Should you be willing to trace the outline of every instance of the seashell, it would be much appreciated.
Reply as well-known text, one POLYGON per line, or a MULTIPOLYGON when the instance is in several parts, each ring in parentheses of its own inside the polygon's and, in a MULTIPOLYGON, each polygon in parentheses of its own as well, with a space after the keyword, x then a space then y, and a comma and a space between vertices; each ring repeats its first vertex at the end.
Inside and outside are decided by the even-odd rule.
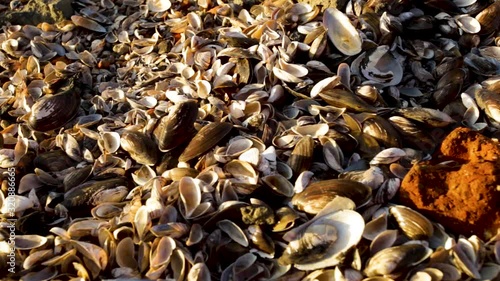
POLYGON ((106 28, 105 28, 93 20, 80 16, 76 15, 72 15, 74 16, 71 16, 71 21, 77 26, 79 26, 87 29, 93 31, 103 33, 107 32, 106 28))
MULTIPOLYGON (((262 228, 258 225, 250 225, 247 230, 249 238, 252 242, 253 245, 260 251, 266 254, 265 257, 269 258, 273 258, 274 257, 275 249, 274 241, 265 233, 263 232, 262 228)), ((256 253, 259 254, 259 252, 256 253)))
POLYGON ((426 240, 433 236, 434 228, 432 223, 425 217, 419 213, 407 207, 403 206, 394 206, 389 208, 390 213, 395 217, 398 224, 400 228, 407 237, 413 240, 426 240))
MULTIPOLYGON (((291 128, 293 132, 298 134, 302 136, 309 136, 313 138, 317 138, 321 136, 323 136, 327 134, 329 130, 329 128, 328 124, 320 123, 322 124, 302 125, 298 125, 291 128)), ((299 141, 296 145, 298 145, 299 141)))
POLYGON ((497 122, 500 122, 500 99, 498 95, 486 90, 480 90, 475 96, 477 104, 488 116, 497 122))
POLYGON ((114 203, 102 203, 93 208, 92 207, 91 213, 94 218, 103 219, 110 219, 117 216, 122 212, 123 208, 114 203))
POLYGON ((369 51, 357 58, 357 62, 353 62, 353 72, 359 71, 364 77, 372 82, 386 86, 398 85, 401 81, 403 76, 403 69, 401 65, 390 51, 389 46, 383 45, 369 51), (359 62, 359 68, 357 67, 359 62))
POLYGON ((187 281, 193 281, 197 280, 202 281, 209 281, 211 280, 210 271, 206 265, 207 264, 201 263, 197 263, 192 266, 187 275, 187 281))
POLYGON ((22 278, 23 281, 27 281, 48 280, 53 280, 58 274, 58 270, 54 267, 45 267, 45 268, 35 272, 29 272, 25 274, 22 278))
POLYGON ((156 13, 159 12, 164 12, 171 8, 171 2, 168 0, 147 0, 146 3, 147 6, 149 11, 152 12, 156 13))
POLYGON ((217 221, 217 226, 233 240, 239 244, 244 247, 248 247, 249 243, 249 242, 245 234, 241 229, 239 226, 238 226, 233 222, 229 220, 222 220, 218 222, 217 221))
POLYGON ((189 246, 194 245, 202 241, 204 235, 202 226, 199 224, 193 224, 191 227, 188 239, 187 238, 186 245, 189 246))
POLYGON ((135 258, 135 247, 132 238, 128 237, 125 238, 119 241, 116 248, 116 260, 117 264, 121 267, 127 267, 132 269, 136 269, 138 265, 138 263, 136 259, 135 258))
POLYGON ((328 37, 339 51, 348 56, 352 56, 357 54, 361 52, 362 48, 362 41, 360 36, 357 30, 352 24, 347 16, 340 11, 335 8, 328 8, 324 11, 323 18, 323 25, 327 30, 328 37))
POLYGON ((69 121, 75 117, 80 106, 80 88, 74 85, 74 81, 72 79, 68 85, 61 89, 61 92, 55 95, 47 96, 40 99, 32 106, 31 112, 26 123, 34 130, 44 132, 58 129, 63 126, 69 121))
POLYGON ((365 112, 374 113, 376 112, 376 108, 358 97, 349 91, 338 89, 331 89, 333 90, 326 89, 319 93, 319 95, 324 101, 330 105, 341 108, 345 108, 348 110, 358 112, 365 112))
POLYGON ((432 96, 432 98, 437 105, 440 109, 444 108, 450 101, 455 99, 458 95, 460 93, 465 76, 465 72, 461 69, 453 69, 443 75, 438 82, 436 89, 432 96))
POLYGON ((480 32, 481 28, 481 26, 479 22, 476 18, 466 15, 459 15, 454 17, 455 20, 458 25, 463 31, 467 33, 474 34, 480 32))
POLYGON ((452 247, 453 258, 453 262, 466 274, 471 277, 477 279, 481 278, 481 275, 479 271, 480 267, 478 263, 478 255, 474 247, 470 241, 464 238, 459 238, 457 243, 452 247))
POLYGON ((158 243, 156 245, 152 250, 150 264, 151 262, 151 268, 159 268, 169 263, 172 255, 177 246, 175 240, 168 236, 165 236, 160 238, 158 243))
POLYGON ((500 25, 500 19, 498 15, 500 11, 500 3, 499 3, 495 1, 490 5, 477 14, 475 18, 480 24, 481 26, 481 33, 487 34, 491 32, 499 29, 500 25))
POLYGON ((299 216, 292 208, 288 207, 282 207, 276 211, 276 223, 273 228, 273 232, 279 232, 288 230, 294 226, 295 222, 299 217, 299 216))
POLYGON ((230 123, 220 122, 213 122, 201 128, 198 132, 190 142, 183 152, 179 157, 179 162, 186 162, 204 153, 213 147, 229 133, 233 127, 230 123))
POLYGON ((47 250, 40 250, 35 252, 31 254, 25 259, 23 263, 23 267, 24 269, 28 269, 32 268, 38 264, 39 264, 54 257, 54 252, 51 248, 47 250))
POLYGON ((127 184, 125 178, 120 177, 97 181, 89 181, 71 189, 64 194, 64 200, 62 203, 62 205, 69 209, 73 209, 77 211, 79 207, 87 205, 92 205, 93 199, 95 195, 101 191, 114 188, 120 186, 126 186, 127 184))
POLYGON ((403 245, 387 248, 378 252, 369 260, 364 272, 369 277, 374 277, 372 276, 394 274, 403 270, 411 266, 417 265, 430 256, 432 252, 432 250, 426 246, 420 243, 408 243, 403 245))
POLYGON ((373 116, 366 120, 362 123, 363 127, 363 133, 367 134, 371 136, 377 140, 380 144, 386 147, 401 147, 402 140, 395 128, 385 119, 378 116, 373 116))
POLYGON ((82 168, 78 169, 74 171, 65 176, 63 181, 64 191, 66 192, 75 187, 81 184, 87 180, 92 173, 93 169, 93 166, 89 165, 86 166, 82 168))
POLYGON ((292 197, 294 193, 294 187, 286 178, 279 174, 276 174, 267 176, 261 178, 264 183, 273 191, 277 194, 280 195, 287 197, 292 197))
POLYGON ((369 163, 371 165, 390 164, 397 161, 402 157, 406 157, 406 153, 404 150, 397 148, 388 148, 378 153, 369 163))
POLYGON ((287 163, 296 175, 300 174, 304 171, 309 170, 312 162, 312 158, 314 150, 314 139, 310 136, 306 135, 296 144, 294 148, 290 157, 289 158, 287 163))
POLYGON ((410 108, 405 108, 396 110, 396 112, 407 118, 421 122, 431 127, 445 127, 451 124, 455 123, 455 120, 445 113, 441 111, 435 109, 429 108, 419 108, 414 107, 410 108))
POLYGON ((29 250, 41 247, 42 246, 47 243, 48 239, 46 237, 38 235, 16 235, 16 239, 15 240, 16 244, 16 248, 20 250, 29 250))
POLYGON ((140 132, 134 131, 125 131, 122 135, 120 141, 121 147, 130 154, 131 158, 138 162, 139 164, 148 165, 154 165, 158 160, 158 153, 156 144, 145 134, 140 132))
POLYGON ((313 270, 337 265, 342 261, 342 257, 350 248, 354 246, 361 240, 364 227, 364 220, 360 214, 351 210, 343 210, 334 212, 315 218, 301 231, 300 236, 290 241, 283 254, 277 261, 283 265, 293 264, 298 270, 313 270))
POLYGON ((162 152, 170 150, 188 141, 192 137, 192 133, 194 130, 194 123, 198 115, 198 106, 195 100, 188 100, 177 104, 171 109, 169 114, 161 118, 153 133, 153 138, 162 152))
POLYGON ((331 180, 325 180, 312 183, 302 192, 294 195, 291 202, 300 210, 304 211, 311 214, 316 214, 327 205, 330 201, 339 196, 348 198, 354 201, 357 208, 358 208, 366 204, 371 199, 372 189, 366 185, 355 181, 343 179, 333 179, 331 180))
POLYGON ((83 220, 81 221, 73 222, 70 226, 67 231, 68 235, 73 239, 78 239, 84 236, 91 235, 94 230, 104 226, 107 224, 105 221, 97 220, 83 220))

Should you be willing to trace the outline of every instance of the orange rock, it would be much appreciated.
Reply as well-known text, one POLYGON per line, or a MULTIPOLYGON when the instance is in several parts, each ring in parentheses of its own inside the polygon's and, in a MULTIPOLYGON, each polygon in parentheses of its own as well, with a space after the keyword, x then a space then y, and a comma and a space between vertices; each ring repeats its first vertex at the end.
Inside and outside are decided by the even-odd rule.
POLYGON ((416 209, 453 232, 468 236, 475 234, 484 239, 488 239, 497 232, 500 224, 500 147, 498 143, 478 133, 465 128, 458 128, 449 134, 442 143, 440 151, 435 155, 433 160, 414 165, 403 181, 399 193, 400 203, 416 209), (451 165, 440 165, 443 161, 454 160, 451 165))

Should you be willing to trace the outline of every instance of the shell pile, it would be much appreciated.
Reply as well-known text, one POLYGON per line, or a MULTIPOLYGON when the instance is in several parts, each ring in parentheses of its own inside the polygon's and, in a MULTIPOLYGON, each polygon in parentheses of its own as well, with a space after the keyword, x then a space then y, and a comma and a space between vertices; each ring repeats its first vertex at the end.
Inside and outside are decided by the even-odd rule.
POLYGON ((491 280, 500 278, 500 236, 487 241, 453 234, 414 210, 398 204, 393 199, 408 169, 415 163, 430 158, 443 136, 457 126, 466 126, 497 138, 500 124, 500 1, 476 0, 353 0, 336 10, 283 0, 239 4, 208 0, 189 1, 149 0, 74 0, 75 15, 65 22, 35 26, 4 26, 0 35, 0 127, 0 166, 4 172, 0 202, 2 217, 0 275, 15 280, 97 280, 118 278, 122 280, 162 279, 168 280, 491 280), (9 220, 16 219, 15 273, 8 276, 9 220), (8 186, 14 176, 18 193, 7 197, 8 186))

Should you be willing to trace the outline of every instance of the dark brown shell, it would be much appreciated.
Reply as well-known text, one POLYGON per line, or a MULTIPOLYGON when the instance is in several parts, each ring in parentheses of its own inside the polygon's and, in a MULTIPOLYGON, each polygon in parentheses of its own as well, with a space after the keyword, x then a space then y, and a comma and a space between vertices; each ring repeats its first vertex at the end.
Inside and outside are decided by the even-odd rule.
POLYGON ((198 106, 195 100, 189 100, 175 105, 170 114, 161 118, 158 125, 153 132, 153 137, 161 151, 168 151, 186 142, 192 138, 194 130, 194 123, 198 115, 198 106))
POLYGON ((231 130, 233 126, 229 123, 221 122, 214 122, 202 127, 188 145, 179 158, 179 162, 186 162, 204 153, 213 147, 228 134, 231 130))
POLYGON ((340 89, 329 89, 327 90, 323 90, 319 95, 327 104, 342 108, 343 107, 350 111, 376 113, 376 108, 355 95, 349 91, 340 89))
POLYGON ((120 186, 126 186, 127 182, 125 178, 119 177, 100 181, 93 181, 87 182, 76 187, 65 193, 64 200, 61 204, 69 209, 81 206, 86 206, 91 204, 91 200, 94 194, 104 190, 114 188, 120 186))
POLYGON ((70 83, 67 87, 62 88, 62 92, 55 95, 47 96, 40 99, 33 105, 32 110, 27 122, 31 129, 38 131, 45 132, 58 129, 65 125, 69 121, 75 117, 81 104, 80 94, 80 90, 78 87, 74 87, 74 83, 70 83))
POLYGON ((334 179, 330 180, 327 180, 315 182, 306 187, 304 191, 295 195, 292 199, 292 204, 297 206, 297 209, 313 214, 317 213, 337 196, 341 196, 349 198, 355 203, 357 207, 361 207, 369 201, 372 195, 372 189, 367 185, 356 181, 343 179, 334 179))
POLYGON ((127 131, 122 134, 121 139, 121 147, 130 154, 131 158, 141 164, 146 165, 153 165, 157 162, 159 157, 158 149, 154 141, 145 134, 140 132, 131 131, 127 131))

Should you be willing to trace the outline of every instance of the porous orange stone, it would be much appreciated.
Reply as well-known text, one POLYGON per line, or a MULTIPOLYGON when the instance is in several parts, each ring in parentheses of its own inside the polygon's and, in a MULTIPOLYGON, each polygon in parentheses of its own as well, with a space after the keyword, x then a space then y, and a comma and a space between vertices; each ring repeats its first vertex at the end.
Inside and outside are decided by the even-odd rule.
POLYGON ((457 128, 446 137, 442 144, 439 152, 434 155, 432 160, 414 165, 404 179, 399 192, 399 200, 401 204, 414 208, 431 219, 441 224, 447 229, 455 233, 469 236, 474 234, 486 240, 495 235, 500 225, 500 144, 474 131, 464 128, 457 128), (453 160, 452 164, 442 165, 438 164, 448 160, 453 160))

